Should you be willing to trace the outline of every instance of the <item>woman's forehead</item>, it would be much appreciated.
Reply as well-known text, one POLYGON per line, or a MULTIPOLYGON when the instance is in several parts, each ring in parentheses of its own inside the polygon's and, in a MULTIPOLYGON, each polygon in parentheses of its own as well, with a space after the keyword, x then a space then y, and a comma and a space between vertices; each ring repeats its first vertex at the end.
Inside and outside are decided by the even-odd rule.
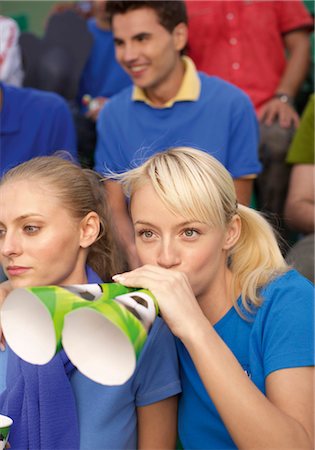
POLYGON ((60 206, 60 200, 59 200, 55 190, 50 186, 45 184, 39 180, 32 179, 30 180, 11 180, 0 186, 0 209, 2 207, 14 211, 19 210, 20 212, 24 209, 28 209, 31 207, 36 208, 38 211, 51 209, 60 206))

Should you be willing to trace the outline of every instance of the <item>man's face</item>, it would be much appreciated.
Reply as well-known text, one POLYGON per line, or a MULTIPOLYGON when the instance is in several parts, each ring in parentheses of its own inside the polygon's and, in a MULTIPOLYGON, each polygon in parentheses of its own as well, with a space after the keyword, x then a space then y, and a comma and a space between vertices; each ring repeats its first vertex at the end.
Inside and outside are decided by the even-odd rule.
MULTIPOLYGON (((142 8, 122 14, 114 15, 112 24, 116 50, 116 58, 121 65, 131 77, 135 85, 145 90, 147 95, 158 90, 168 90, 170 85, 174 90, 174 84, 178 84, 178 71, 181 66, 180 52, 186 43, 186 27, 183 23, 176 26, 172 33, 165 29, 159 22, 158 16, 154 10, 150 8, 142 8)), ((179 88, 181 80, 180 78, 178 88, 179 88)))

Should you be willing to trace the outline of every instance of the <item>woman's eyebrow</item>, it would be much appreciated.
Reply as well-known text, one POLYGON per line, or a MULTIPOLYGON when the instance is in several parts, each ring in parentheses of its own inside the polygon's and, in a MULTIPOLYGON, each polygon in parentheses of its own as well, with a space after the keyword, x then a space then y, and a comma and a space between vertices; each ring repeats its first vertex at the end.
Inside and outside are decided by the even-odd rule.
MULTIPOLYGON (((194 224, 201 224, 201 222, 200 222, 196 220, 192 221, 185 221, 175 225, 178 227, 187 226, 190 226, 194 224)), ((138 221, 134 222, 134 225, 139 225, 156 226, 153 223, 141 220, 136 220, 138 221)))
POLYGON ((36 212, 32 213, 34 212, 28 212, 30 213, 26 213, 21 215, 16 218, 16 220, 21 220, 22 218, 22 220, 27 218, 36 216, 43 217, 43 215, 37 212, 35 213, 36 212))

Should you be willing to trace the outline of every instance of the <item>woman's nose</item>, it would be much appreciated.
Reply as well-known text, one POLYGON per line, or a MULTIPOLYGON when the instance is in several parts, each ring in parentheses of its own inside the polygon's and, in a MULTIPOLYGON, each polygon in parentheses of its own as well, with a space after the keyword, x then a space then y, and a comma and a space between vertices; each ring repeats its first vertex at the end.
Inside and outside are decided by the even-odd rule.
POLYGON ((0 250, 2 255, 8 257, 12 256, 13 255, 17 255, 21 253, 21 245, 17 236, 12 233, 6 232, 5 236, 0 240, 0 250))
POLYGON ((158 255, 157 262, 161 267, 166 268, 171 268, 180 264, 180 257, 178 249, 177 250, 176 245, 169 242, 166 242, 161 244, 158 255))

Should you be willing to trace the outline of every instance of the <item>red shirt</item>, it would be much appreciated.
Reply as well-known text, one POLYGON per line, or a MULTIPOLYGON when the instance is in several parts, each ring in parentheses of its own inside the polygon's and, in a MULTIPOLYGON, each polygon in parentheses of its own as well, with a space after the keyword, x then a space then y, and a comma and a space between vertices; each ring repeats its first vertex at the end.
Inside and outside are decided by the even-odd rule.
POLYGON ((305 28, 310 29, 313 24, 313 20, 301 0, 287 1, 259 1, 255 0, 219 1, 209 0, 205 1, 189 0, 186 1, 189 18, 189 55, 194 61, 198 69, 212 75, 218 76, 238 86, 248 94, 254 103, 256 109, 273 96, 282 76, 286 63, 283 35, 291 31, 305 28))

